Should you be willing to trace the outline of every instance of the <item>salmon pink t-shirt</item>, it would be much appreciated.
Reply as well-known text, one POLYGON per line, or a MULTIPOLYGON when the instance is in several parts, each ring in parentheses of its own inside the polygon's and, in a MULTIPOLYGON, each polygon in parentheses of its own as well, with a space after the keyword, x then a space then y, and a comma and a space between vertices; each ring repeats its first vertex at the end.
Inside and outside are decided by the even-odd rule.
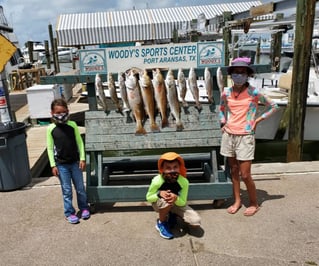
POLYGON ((221 99, 219 116, 221 124, 225 124, 223 129, 230 134, 239 135, 246 135, 255 133, 253 129, 255 122, 258 109, 258 104, 262 104, 266 107, 264 112, 261 116, 265 119, 275 112, 278 107, 276 103, 267 97, 263 94, 257 89, 251 86, 249 86, 237 94, 237 92, 234 93, 232 87, 226 87, 221 95, 221 99))

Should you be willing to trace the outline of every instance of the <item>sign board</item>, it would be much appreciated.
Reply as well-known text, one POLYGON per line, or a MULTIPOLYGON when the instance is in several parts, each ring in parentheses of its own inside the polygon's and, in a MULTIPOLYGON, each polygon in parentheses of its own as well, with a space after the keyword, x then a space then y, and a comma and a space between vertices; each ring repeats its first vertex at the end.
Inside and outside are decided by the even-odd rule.
POLYGON ((197 43, 193 42, 185 43, 156 45, 138 46, 116 47, 102 49, 88 50, 80 50, 80 70, 81 74, 87 74, 104 73, 108 71, 113 73, 124 72, 132 67, 143 69, 167 68, 176 69, 182 68, 184 69, 193 67, 198 68, 224 66, 224 43, 222 42, 201 42, 197 43), (103 56, 101 54, 104 49, 105 54, 103 56), (105 60, 103 65, 102 61, 104 56, 105 60), (93 60, 92 58, 98 58, 97 60, 93 60), (99 51, 99 57, 97 54, 99 51))
POLYGON ((13 55, 16 50, 17 49, 15 45, 11 43, 8 39, 1 34, 0 35, 0 71, 1 73, 4 69, 6 64, 10 59, 13 55))
POLYGON ((80 66, 80 73, 83 74, 90 74, 105 73, 107 72, 106 61, 106 56, 105 49, 92 49, 88 50, 81 50, 79 54, 80 66))

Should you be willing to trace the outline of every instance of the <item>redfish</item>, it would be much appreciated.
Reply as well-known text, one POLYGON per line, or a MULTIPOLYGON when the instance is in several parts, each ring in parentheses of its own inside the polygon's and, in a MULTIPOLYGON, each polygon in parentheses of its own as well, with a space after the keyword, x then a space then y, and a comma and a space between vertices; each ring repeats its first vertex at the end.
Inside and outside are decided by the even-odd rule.
POLYGON ((154 95, 157 106, 158 109, 161 115, 161 128, 168 127, 167 108, 167 93, 164 79, 162 74, 160 70, 156 69, 153 73, 153 77, 154 95))
POLYGON ((179 93, 182 100, 182 104, 184 108, 187 108, 188 106, 188 104, 185 99, 187 91, 187 87, 186 80, 183 70, 180 68, 178 71, 177 79, 178 81, 179 93))
POLYGON ((197 83, 197 78, 196 73, 194 68, 191 68, 189 72, 189 76, 188 80, 189 88, 195 101, 195 108, 199 111, 197 112, 201 112, 202 108, 201 104, 199 101, 199 89, 197 83))
POLYGON ((110 95, 112 101, 116 106, 118 114, 119 113, 123 115, 124 115, 122 111, 122 107, 118 98, 117 95, 115 83, 112 73, 109 72, 108 75, 108 87, 110 95))
POLYGON ((146 131, 143 126, 143 122, 145 115, 142 97, 140 88, 138 80, 135 73, 131 70, 127 76, 126 77, 125 83, 127 91, 128 101, 130 107, 134 116, 136 123, 136 128, 135 135, 142 135, 146 134, 146 131))
POLYGON ((95 88, 98 94, 97 100, 98 104, 102 107, 103 111, 107 114, 111 113, 110 112, 107 102, 107 101, 102 84, 101 78, 100 74, 97 73, 95 77, 95 88))
POLYGON ((170 69, 167 73, 166 79, 165 80, 167 91, 167 98, 171 113, 174 117, 176 121, 176 131, 182 131, 184 127, 182 122, 181 119, 181 112, 180 103, 179 105, 177 90, 175 80, 173 73, 174 72, 170 69))
POLYGON ((210 109, 213 113, 214 112, 216 107, 214 98, 213 97, 213 89, 212 82, 211 73, 208 67, 205 67, 204 74, 204 79, 206 91, 208 99, 208 103, 210 104, 210 109))
POLYGON ((130 109, 128 100, 126 87, 125 84, 125 75, 123 72, 119 72, 121 73, 118 73, 118 81, 120 93, 123 104, 123 111, 126 115, 127 120, 125 121, 128 123, 132 123, 133 121, 133 120, 130 115, 131 110, 130 109))
POLYGON ((130 109, 128 101, 126 88, 125 83, 125 74, 123 72, 119 72, 121 73, 118 73, 118 81, 119 87, 121 98, 123 102, 123 111, 126 111, 130 109))
POLYGON ((152 133, 153 132, 159 132, 160 130, 155 120, 155 107, 154 90, 152 82, 146 70, 143 71, 145 72, 140 73, 140 82, 141 92, 143 100, 145 110, 150 120, 150 125, 152 133))

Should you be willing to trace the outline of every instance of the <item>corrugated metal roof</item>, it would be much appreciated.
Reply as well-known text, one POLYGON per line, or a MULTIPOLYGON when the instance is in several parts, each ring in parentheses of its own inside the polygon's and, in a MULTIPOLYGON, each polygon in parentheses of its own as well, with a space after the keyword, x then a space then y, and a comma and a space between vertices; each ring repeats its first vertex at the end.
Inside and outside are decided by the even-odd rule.
POLYGON ((226 11, 230 11, 234 13, 240 13, 248 10, 253 6, 261 5, 261 1, 252 1, 248 2, 223 4, 193 6, 153 9, 128 10, 124 11, 111 11, 91 13, 67 14, 63 14, 59 16, 56 31, 59 45, 65 46, 90 45, 138 41, 167 39, 171 39, 174 28, 175 30, 182 29, 183 26, 189 28, 192 20, 197 19, 200 14, 205 14, 206 19, 211 19, 222 14, 226 11))

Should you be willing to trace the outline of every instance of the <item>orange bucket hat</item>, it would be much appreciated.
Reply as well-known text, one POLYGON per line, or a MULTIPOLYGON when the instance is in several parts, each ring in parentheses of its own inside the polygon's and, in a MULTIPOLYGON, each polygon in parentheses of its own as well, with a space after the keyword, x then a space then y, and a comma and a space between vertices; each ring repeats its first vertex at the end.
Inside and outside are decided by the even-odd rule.
POLYGON ((183 175, 181 176, 186 177, 187 171, 184 160, 180 155, 174 152, 169 152, 162 154, 158 161, 158 169, 160 174, 164 173, 163 172, 163 168, 162 166, 164 161, 172 161, 177 159, 179 161, 180 167, 180 175, 183 175))

